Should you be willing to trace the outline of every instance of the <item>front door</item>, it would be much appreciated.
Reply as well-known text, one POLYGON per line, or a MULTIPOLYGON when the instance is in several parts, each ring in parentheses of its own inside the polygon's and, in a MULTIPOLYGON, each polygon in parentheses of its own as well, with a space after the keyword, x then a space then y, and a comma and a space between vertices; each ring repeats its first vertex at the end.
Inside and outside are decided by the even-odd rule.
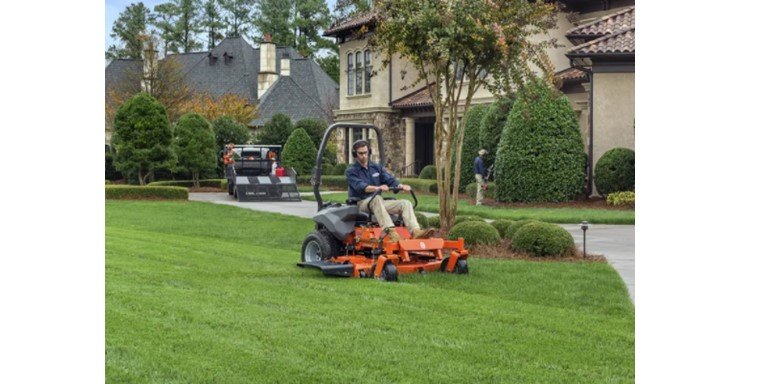
POLYGON ((429 121, 421 121, 417 120, 415 124, 415 157, 414 172, 417 176, 423 167, 427 165, 434 164, 434 148, 435 144, 434 137, 434 117, 429 121))

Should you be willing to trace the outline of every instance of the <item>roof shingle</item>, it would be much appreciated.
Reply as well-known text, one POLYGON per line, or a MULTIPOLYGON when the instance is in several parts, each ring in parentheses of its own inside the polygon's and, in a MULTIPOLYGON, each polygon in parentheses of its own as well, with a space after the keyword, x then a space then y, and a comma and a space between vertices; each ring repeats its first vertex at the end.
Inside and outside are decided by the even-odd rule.
POLYGON ((391 107, 399 109, 409 108, 428 107, 434 105, 432 100, 427 86, 421 88, 390 103, 391 107))
POLYGON ((574 47, 568 50, 567 56, 587 56, 595 54, 635 54, 635 28, 626 30, 611 34, 574 47))

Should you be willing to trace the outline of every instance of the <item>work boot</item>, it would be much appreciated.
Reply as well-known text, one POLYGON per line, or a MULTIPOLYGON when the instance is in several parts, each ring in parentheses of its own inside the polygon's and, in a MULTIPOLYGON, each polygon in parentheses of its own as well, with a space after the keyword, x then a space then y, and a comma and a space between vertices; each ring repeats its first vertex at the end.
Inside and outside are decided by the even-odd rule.
POLYGON ((418 229, 413 231, 413 238, 420 239, 430 238, 435 232, 436 231, 432 228, 428 228, 430 229, 418 229))
POLYGON ((394 227, 384 228, 385 233, 389 236, 390 241, 396 243, 400 240, 399 234, 397 232, 394 227))

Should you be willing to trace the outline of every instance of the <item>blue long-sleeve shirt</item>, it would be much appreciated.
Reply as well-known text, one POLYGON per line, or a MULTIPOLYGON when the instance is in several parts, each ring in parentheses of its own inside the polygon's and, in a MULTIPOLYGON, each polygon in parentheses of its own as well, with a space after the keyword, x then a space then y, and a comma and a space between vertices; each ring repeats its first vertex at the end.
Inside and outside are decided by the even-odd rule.
POLYGON ((484 166, 483 161, 481 156, 477 156, 474 160, 474 174, 481 174, 479 175, 485 176, 486 171, 484 166))
POLYGON ((399 183, 396 178, 384 170, 380 165, 368 161, 368 168, 362 168, 359 162, 355 162, 352 166, 348 167, 345 173, 346 178, 348 182, 348 195, 350 198, 355 197, 364 199, 374 193, 365 193, 365 188, 370 185, 374 186, 387 185, 391 188, 399 187, 399 183))

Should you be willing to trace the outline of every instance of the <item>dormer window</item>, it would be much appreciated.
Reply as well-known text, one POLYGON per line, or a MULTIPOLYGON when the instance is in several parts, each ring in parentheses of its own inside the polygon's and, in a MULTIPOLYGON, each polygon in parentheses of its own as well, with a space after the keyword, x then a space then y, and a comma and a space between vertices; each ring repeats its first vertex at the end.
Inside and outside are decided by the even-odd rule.
POLYGON ((215 55, 211 53, 213 52, 209 52, 208 55, 209 65, 214 65, 216 61, 219 58, 215 55))
POLYGON ((234 57, 233 55, 229 54, 226 52, 225 51, 223 55, 224 59, 224 63, 227 64, 229 64, 232 60, 234 57))

